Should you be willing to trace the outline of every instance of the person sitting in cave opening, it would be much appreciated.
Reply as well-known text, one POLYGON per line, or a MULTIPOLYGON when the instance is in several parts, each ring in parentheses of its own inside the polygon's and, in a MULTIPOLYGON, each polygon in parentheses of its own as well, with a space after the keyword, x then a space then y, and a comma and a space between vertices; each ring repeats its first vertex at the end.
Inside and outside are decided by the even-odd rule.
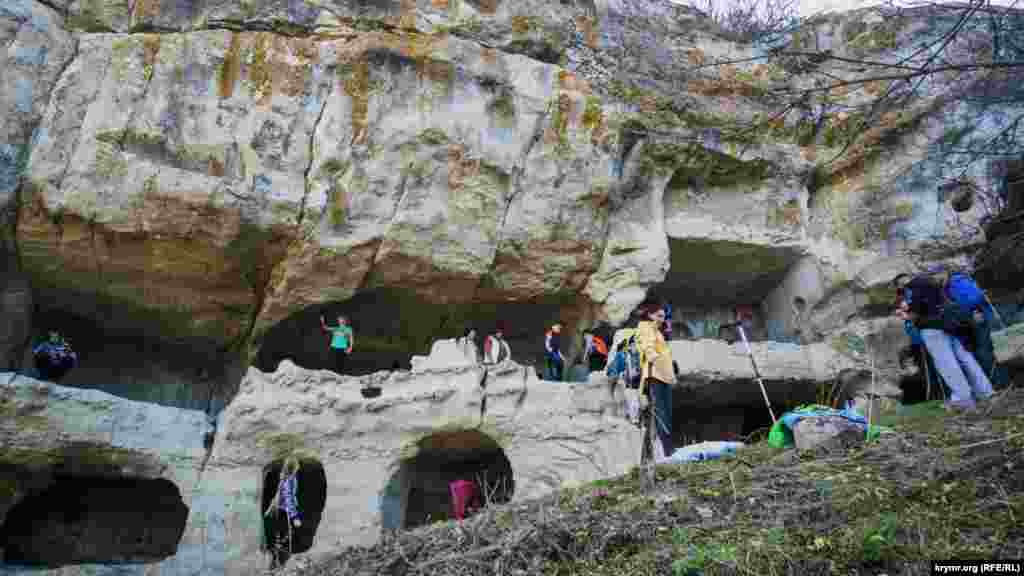
POLYGON ((560 346, 560 342, 561 324, 555 323, 545 335, 545 343, 544 347, 545 363, 544 379, 558 382, 562 381, 565 362, 560 346))
POLYGON ((324 318, 321 314, 320 319, 323 332, 332 334, 330 346, 334 354, 336 372, 339 374, 343 373, 347 357, 351 354, 354 341, 354 334, 353 330, 349 325, 347 317, 341 315, 337 316, 338 326, 334 327, 329 327, 326 323, 324 318))
POLYGON ((300 528, 302 524, 297 500, 298 490, 298 473, 300 466, 298 458, 291 456, 285 460, 281 470, 280 478, 276 492, 264 514, 270 520, 272 537, 268 544, 268 548, 271 555, 271 569, 275 569, 284 565, 292 554, 293 528, 300 528))
POLYGON ((37 369, 42 380, 57 382, 71 369, 77 364, 77 354, 71 349, 70 345, 57 331, 51 330, 48 335, 48 339, 40 343, 33 348, 33 355, 37 369))
POLYGON ((484 343, 484 363, 491 365, 499 364, 511 358, 510 348, 507 342, 504 338, 505 330, 505 322, 498 322, 496 329, 494 334, 487 336, 484 343))

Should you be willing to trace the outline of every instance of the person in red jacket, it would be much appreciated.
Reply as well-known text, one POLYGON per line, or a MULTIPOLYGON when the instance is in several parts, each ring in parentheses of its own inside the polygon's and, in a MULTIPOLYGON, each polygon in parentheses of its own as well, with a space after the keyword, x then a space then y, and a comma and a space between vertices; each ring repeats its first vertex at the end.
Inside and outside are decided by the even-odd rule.
POLYGON ((499 322, 494 334, 490 335, 485 339, 484 346, 484 364, 498 364, 510 359, 510 348, 505 338, 505 322, 499 322))

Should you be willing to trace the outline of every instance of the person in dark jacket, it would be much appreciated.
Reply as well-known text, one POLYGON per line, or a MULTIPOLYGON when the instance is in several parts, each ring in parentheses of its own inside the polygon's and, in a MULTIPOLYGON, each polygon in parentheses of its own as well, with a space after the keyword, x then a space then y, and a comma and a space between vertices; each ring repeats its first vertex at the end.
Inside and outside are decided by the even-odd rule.
POLYGON ((298 476, 300 464, 297 458, 289 457, 283 464, 276 492, 264 514, 271 523, 272 538, 267 544, 271 555, 271 569, 281 568, 292 554, 293 546, 293 528, 302 527, 301 514, 298 508, 298 476))
POLYGON ((905 304, 896 313, 905 321, 909 320, 920 333, 920 337, 939 374, 950 389, 950 397, 946 407, 953 409, 973 409, 977 401, 986 400, 993 394, 991 382, 975 358, 952 332, 942 286, 927 276, 910 277, 902 274, 896 280, 905 304))

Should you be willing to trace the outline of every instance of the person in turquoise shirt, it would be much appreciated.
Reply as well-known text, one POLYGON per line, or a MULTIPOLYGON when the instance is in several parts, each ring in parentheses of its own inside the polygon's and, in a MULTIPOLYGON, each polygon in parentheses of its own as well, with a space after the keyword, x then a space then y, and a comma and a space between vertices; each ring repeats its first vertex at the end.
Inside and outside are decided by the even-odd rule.
POLYGON ((354 334, 352 329, 348 323, 348 319, 344 316, 338 316, 338 326, 334 327, 330 327, 326 324, 323 316, 320 317, 322 330, 327 333, 331 333, 332 337, 330 345, 335 357, 336 372, 340 374, 343 372, 347 356, 351 354, 352 349, 354 342, 354 334))

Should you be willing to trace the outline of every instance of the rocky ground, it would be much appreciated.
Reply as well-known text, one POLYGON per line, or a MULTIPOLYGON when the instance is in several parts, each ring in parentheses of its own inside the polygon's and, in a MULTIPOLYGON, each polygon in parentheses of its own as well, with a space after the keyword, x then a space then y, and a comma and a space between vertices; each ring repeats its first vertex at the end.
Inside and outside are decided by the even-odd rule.
POLYGON ((286 569, 288 576, 353 575, 475 575, 548 574, 552 575, 689 574, 929 574, 931 559, 1022 558, 1024 550, 1024 390, 1011 388, 974 414, 947 415, 938 402, 919 404, 883 415, 885 430, 878 440, 850 450, 774 451, 763 440, 752 444, 733 459, 659 467, 655 489, 642 491, 636 472, 516 505, 495 506, 461 524, 443 523, 400 534, 373 547, 344 549, 328 558, 294 558, 286 569))

